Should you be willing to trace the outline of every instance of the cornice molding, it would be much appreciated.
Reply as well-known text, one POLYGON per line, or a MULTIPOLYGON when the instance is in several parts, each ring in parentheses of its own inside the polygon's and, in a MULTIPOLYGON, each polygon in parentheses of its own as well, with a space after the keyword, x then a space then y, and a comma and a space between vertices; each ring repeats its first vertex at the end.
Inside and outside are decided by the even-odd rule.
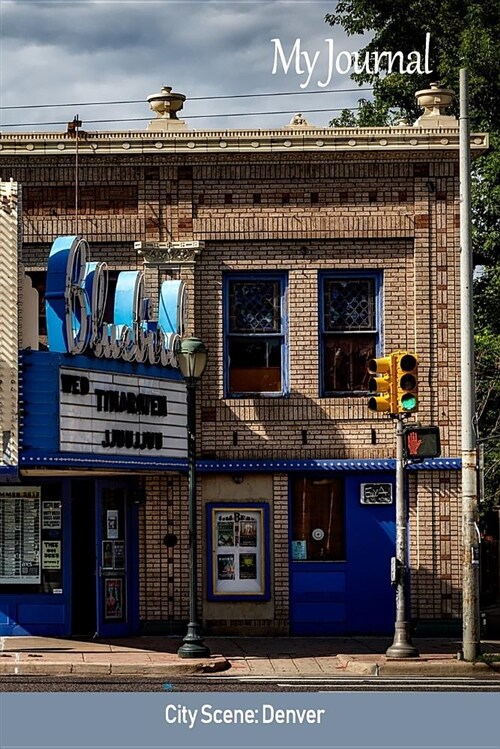
MULTIPOLYGON (((334 128, 303 130, 295 133, 292 129, 258 130, 155 132, 140 131, 128 132, 87 132, 78 139, 78 154, 116 155, 159 154, 163 153, 199 155, 211 153, 286 153, 365 152, 410 151, 414 152, 459 150, 459 132, 457 128, 424 128, 395 126, 387 128, 334 128)), ((14 155, 73 155, 76 151, 76 138, 65 133, 38 132, 34 133, 0 133, 0 157, 14 155)), ((471 150, 475 156, 489 148, 489 136, 484 133, 473 133, 470 137, 471 150)))

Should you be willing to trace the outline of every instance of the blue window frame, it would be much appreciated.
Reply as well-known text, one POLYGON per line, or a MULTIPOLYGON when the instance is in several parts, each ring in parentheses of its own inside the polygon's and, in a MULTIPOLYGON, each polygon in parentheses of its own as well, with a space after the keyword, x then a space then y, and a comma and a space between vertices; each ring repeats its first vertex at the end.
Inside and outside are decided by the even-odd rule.
POLYGON ((285 311, 286 299, 286 274, 262 273, 260 274, 227 274, 224 279, 225 387, 226 396, 241 396, 257 394, 274 395, 282 395, 287 393, 287 372, 286 351, 287 323, 285 311))
POLYGON ((320 340, 321 396, 366 395, 368 388, 367 362, 376 355, 380 344, 381 326, 380 300, 381 296, 381 274, 366 272, 326 272, 319 275, 320 299, 320 340))

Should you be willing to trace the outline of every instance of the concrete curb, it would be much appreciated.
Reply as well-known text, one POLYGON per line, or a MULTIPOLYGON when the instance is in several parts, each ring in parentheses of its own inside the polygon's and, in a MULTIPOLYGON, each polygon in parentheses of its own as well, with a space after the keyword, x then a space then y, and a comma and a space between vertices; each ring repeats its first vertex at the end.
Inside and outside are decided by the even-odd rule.
POLYGON ((426 676, 430 677, 437 676, 480 676, 487 673, 500 675, 500 662, 489 664, 480 661, 471 663, 451 658, 442 659, 421 657, 409 659, 390 659, 385 656, 354 656, 337 654, 338 669, 346 673, 361 675, 386 676, 426 676))
POLYGON ((111 675, 122 676, 166 677, 180 675, 190 675, 214 673, 228 670, 231 666, 230 662, 222 656, 217 656, 209 659, 191 660, 173 659, 172 662, 152 663, 113 663, 112 659, 97 663, 91 663, 83 661, 51 661, 49 655, 46 660, 34 662, 20 661, 14 658, 8 661, 0 660, 0 675, 25 676, 107 676, 111 675))

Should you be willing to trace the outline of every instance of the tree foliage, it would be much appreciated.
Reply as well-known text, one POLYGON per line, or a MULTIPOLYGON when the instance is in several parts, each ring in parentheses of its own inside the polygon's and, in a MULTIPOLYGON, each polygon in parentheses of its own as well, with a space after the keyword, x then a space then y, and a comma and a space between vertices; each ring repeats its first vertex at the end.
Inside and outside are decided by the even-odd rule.
MULTIPOLYGON (((415 74, 387 73, 387 58, 382 58, 380 73, 362 72, 351 76, 357 83, 373 85, 374 102, 360 100, 358 113, 344 112, 331 124, 358 126, 391 124, 397 111, 410 123, 421 114, 416 104, 415 91, 429 87, 430 81, 438 81, 447 88, 459 91, 459 69, 465 67, 469 70, 470 122, 472 131, 490 133, 490 151, 473 162, 472 198, 473 202, 473 247, 475 261, 485 267, 475 283, 477 414, 480 439, 484 442, 486 467, 485 476, 486 492, 489 502, 500 506, 500 67, 498 60, 500 45, 500 0, 406 0, 402 2, 391 0, 338 0, 335 11, 325 17, 327 24, 341 26, 349 35, 370 33, 370 41, 360 52, 362 58, 367 53, 401 50, 405 56, 416 49, 423 57, 426 33, 430 34, 430 66, 433 71, 431 77, 415 74)), ((456 99, 454 113, 458 115, 458 103, 456 99)))

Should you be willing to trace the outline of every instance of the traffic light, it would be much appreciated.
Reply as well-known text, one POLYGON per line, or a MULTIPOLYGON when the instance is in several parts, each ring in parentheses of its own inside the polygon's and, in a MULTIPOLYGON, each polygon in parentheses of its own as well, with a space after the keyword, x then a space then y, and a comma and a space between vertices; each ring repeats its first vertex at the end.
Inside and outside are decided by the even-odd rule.
POLYGON ((395 362, 393 354, 384 357, 371 359, 368 363, 368 373, 373 375, 370 379, 368 385, 369 392, 375 394, 368 400, 368 408, 373 411, 394 413, 395 397, 394 389, 395 387, 395 362))
POLYGON ((418 410, 418 359, 415 354, 405 351, 398 351, 393 354, 395 362, 395 406, 394 413, 411 413, 418 410))

